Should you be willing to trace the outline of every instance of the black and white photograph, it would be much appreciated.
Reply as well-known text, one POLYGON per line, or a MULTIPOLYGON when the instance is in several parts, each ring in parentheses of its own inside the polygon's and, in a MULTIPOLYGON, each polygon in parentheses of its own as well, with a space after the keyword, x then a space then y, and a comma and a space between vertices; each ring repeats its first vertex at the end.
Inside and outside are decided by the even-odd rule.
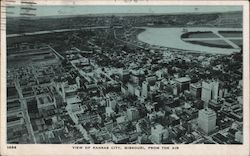
MULTIPOLYGON (((6 144, 10 145, 23 144, 67 144, 90 145, 94 144, 111 145, 121 144, 150 145, 210 144, 219 145, 241 145, 245 144, 244 133, 244 99, 243 88, 248 87, 243 80, 243 56, 245 48, 243 34, 244 34, 243 5, 95 5, 37 5, 33 2, 22 2, 22 4, 6 6, 6 81, 5 85, 6 95, 6 101, 3 105, 6 112, 6 144)), ((145 147, 130 146, 125 148, 132 149, 145 147)))

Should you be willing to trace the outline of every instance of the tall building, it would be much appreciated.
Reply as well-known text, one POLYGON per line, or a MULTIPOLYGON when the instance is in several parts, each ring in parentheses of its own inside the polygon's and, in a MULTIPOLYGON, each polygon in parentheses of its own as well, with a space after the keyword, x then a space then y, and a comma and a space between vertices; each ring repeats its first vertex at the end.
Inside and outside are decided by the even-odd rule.
POLYGON ((184 91, 185 90, 189 90, 190 84, 191 79, 188 77, 180 77, 182 78, 177 78, 176 81, 177 90, 178 94, 184 91))
POLYGON ((151 138, 152 136, 151 140, 153 143, 157 143, 158 144, 162 143, 163 139, 167 139, 169 136, 169 131, 166 129, 160 124, 155 124, 155 125, 151 127, 151 138))
POLYGON ((142 84, 142 97, 147 98, 148 96, 148 82, 146 81, 145 80, 142 84))
POLYGON ((138 87, 135 87, 134 93, 135 91, 135 96, 139 97, 137 98, 141 97, 141 87, 137 86, 138 87))
POLYGON ((216 101, 217 101, 218 97, 219 87, 219 82, 217 81, 203 81, 202 83, 202 87, 201 100, 205 102, 206 104, 212 99, 216 101))
POLYGON ((219 83, 220 82, 217 81, 213 82, 212 95, 212 99, 216 100, 217 102, 218 97, 219 87, 219 83))
POLYGON ((63 98, 63 102, 66 102, 65 87, 65 83, 64 82, 60 83, 59 91, 60 89, 62 97, 63 98))
POLYGON ((223 97, 227 96, 228 92, 228 89, 226 88, 220 88, 219 91, 219 97, 221 98, 225 98, 223 97))
POLYGON ((216 111, 216 112, 221 109, 221 107, 222 105, 220 104, 223 104, 217 101, 212 99, 213 100, 210 100, 208 104, 209 108, 210 108, 216 111))
POLYGON ((133 83, 135 84, 139 84, 139 77, 140 75, 136 73, 137 74, 132 73, 130 76, 133 83))
POLYGON ((110 107, 114 110, 116 106, 116 101, 115 100, 111 98, 107 98, 106 101, 107 108, 108 107, 110 107))
POLYGON ((133 107, 128 109, 127 110, 127 114, 128 120, 132 121, 138 119, 139 119, 139 113, 138 109, 137 109, 133 107))
POLYGON ((216 119, 217 119, 215 111, 211 110, 213 109, 206 108, 204 109, 203 109, 199 111, 198 120, 198 124, 199 128, 201 128, 204 132, 208 134, 209 133, 213 131, 216 127, 216 119))
POLYGON ((113 121, 111 120, 105 123, 104 124, 108 131, 112 131, 112 130, 114 126, 113 125, 113 121))
POLYGON ((130 75, 130 76, 132 83, 139 85, 141 82, 142 78, 144 74, 145 73, 141 70, 139 70, 135 71, 133 69, 130 75))
POLYGON ((235 141, 242 143, 243 143, 243 135, 242 131, 237 131, 235 134, 235 141))
POLYGON ((201 94, 202 88, 201 83, 197 82, 199 83, 194 83, 190 84, 190 92, 192 96, 199 98, 201 98, 201 94))
POLYGON ((76 78, 76 83, 78 88, 80 88, 81 87, 80 82, 80 77, 78 75, 76 78))
POLYGON ((127 70, 123 70, 121 74, 120 73, 121 80, 125 83, 127 83, 129 81, 130 75, 129 71, 127 70))
POLYGON ((137 85, 132 83, 128 83, 127 85, 128 89, 128 93, 132 95, 135 95, 135 89, 137 86, 137 85))
POLYGON ((115 98, 118 98, 114 95, 107 94, 106 97, 105 101, 106 99, 106 106, 109 107, 111 107, 114 111, 117 104, 117 99, 115 98))

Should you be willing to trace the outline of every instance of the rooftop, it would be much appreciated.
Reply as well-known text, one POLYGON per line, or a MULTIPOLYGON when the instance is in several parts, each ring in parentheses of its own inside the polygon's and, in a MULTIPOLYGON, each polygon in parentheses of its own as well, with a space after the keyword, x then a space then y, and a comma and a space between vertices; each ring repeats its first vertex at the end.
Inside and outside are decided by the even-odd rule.
POLYGON ((190 81, 192 80, 188 77, 180 77, 182 78, 177 78, 176 81, 181 83, 190 81))

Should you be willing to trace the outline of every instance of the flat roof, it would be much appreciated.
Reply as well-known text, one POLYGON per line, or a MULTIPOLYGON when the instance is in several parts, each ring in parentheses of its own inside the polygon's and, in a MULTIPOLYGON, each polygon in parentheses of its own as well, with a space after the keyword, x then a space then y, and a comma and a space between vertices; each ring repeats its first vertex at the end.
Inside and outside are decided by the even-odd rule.
POLYGON ((187 82, 191 80, 189 77, 180 77, 182 78, 178 78, 175 80, 182 83, 183 82, 187 82))

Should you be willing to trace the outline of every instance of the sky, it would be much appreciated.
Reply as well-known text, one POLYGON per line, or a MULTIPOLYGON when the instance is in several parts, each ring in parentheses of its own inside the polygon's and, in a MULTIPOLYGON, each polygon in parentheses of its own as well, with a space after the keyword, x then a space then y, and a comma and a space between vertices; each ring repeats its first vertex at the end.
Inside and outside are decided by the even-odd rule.
POLYGON ((27 13, 36 14, 36 16, 47 16, 68 15, 76 15, 97 14, 105 14, 132 13, 152 13, 150 14, 158 13, 156 14, 165 13, 181 13, 202 12, 219 12, 238 11, 242 11, 243 7, 241 6, 182 6, 175 6, 177 5, 167 6, 130 6, 126 5, 120 6, 96 6, 98 5, 92 6, 64 6, 60 5, 62 6, 36 6, 36 10, 32 10, 28 11, 23 9, 22 10, 20 6, 14 6, 14 8, 9 8, 8 7, 7 12, 14 12, 11 14, 7 14, 7 16, 20 16, 20 13, 27 13))

